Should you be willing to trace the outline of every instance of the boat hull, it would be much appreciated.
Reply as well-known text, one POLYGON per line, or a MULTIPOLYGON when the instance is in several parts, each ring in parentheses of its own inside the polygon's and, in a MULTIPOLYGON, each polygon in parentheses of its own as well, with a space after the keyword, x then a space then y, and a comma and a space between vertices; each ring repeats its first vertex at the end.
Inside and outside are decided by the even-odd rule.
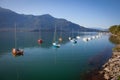
POLYGON ((23 55, 23 50, 13 48, 12 51, 12 53, 14 56, 19 55, 23 55))
POLYGON ((58 48, 60 48, 60 44, 54 43, 53 42, 53 47, 58 48))
POLYGON ((40 38, 38 41, 39 44, 42 44, 43 42, 42 38, 41 40, 40 38))

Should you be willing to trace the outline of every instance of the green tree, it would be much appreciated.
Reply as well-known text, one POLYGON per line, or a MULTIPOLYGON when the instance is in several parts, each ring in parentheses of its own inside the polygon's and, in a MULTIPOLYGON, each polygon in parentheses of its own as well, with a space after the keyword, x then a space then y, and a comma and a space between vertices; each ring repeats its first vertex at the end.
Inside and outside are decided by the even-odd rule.
POLYGON ((120 25, 114 25, 110 27, 109 30, 112 34, 119 35, 120 35, 120 25))

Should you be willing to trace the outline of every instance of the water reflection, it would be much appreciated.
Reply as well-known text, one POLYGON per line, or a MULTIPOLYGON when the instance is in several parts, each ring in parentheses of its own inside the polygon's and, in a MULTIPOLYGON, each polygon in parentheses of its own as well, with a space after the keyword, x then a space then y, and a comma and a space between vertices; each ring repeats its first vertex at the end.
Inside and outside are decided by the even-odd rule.
MULTIPOLYGON (((22 48, 20 49, 36 47, 42 46, 40 47, 44 48, 48 48, 52 47, 53 38, 53 34, 55 33, 51 32, 41 32, 41 37, 43 40, 44 41, 43 44, 38 44, 37 39, 38 41, 39 36, 39 32, 17 32, 17 40, 16 38, 17 42, 17 47, 22 48)), ((10 52, 12 48, 13 48, 15 43, 14 42, 14 32, 0 32, 0 36, 1 40, 0 38, 0 44, 3 46, 0 46, 0 50, 1 48, 0 52, 3 53, 8 51, 10 52)), ((62 40, 63 41, 59 42, 62 46, 63 45, 69 42, 68 37, 70 36, 69 33, 65 32, 63 32, 62 35, 62 40)), ((86 34, 88 33, 85 34, 81 32, 80 35, 82 37, 86 36, 87 35, 93 35, 97 33, 90 33, 86 34)), ((60 32, 58 32, 57 35, 56 39, 57 39, 58 41, 61 36, 60 32)), ((75 32, 73 37, 75 37, 79 34, 76 33, 75 32)))
MULTIPOLYGON (((85 37, 91 37, 95 35, 96 35, 96 33, 92 33, 88 34, 80 33, 80 39, 76 39, 78 43, 74 44, 68 40, 69 34, 70 33, 65 32, 63 33, 62 38, 61 47, 59 48, 55 48, 52 46, 53 40, 53 33, 51 32, 42 32, 41 35, 42 40, 44 41, 43 44, 38 44, 37 39, 38 41, 38 32, 18 32, 17 35, 18 44, 17 45, 18 47, 24 49, 24 55, 20 57, 14 58, 11 54, 11 48, 15 47, 14 46, 14 33, 9 32, 7 33, 1 33, 0 36, 1 39, 0 44, 4 46, 0 46, 1 49, 0 52, 3 52, 3 54, 0 53, 0 67, 1 65, 0 72, 0 80, 16 80, 15 75, 17 75, 15 69, 17 68, 19 72, 19 79, 22 80, 35 80, 33 79, 42 80, 83 80, 79 75, 91 69, 91 67, 92 66, 88 65, 89 60, 91 64, 97 63, 98 64, 102 62, 101 59, 96 62, 93 61, 96 59, 98 59, 98 56, 106 58, 106 55, 109 55, 110 53, 105 54, 101 54, 101 52, 105 49, 109 50, 110 49, 113 47, 113 43, 112 45, 108 40, 108 36, 104 36, 98 39, 93 39, 85 43, 82 39, 85 37), (2 79, 1 77, 2 75, 2 79)), ((60 33, 57 33, 57 38, 55 39, 59 39, 60 33)), ((78 36, 77 32, 76 34, 75 32, 73 37, 76 38, 77 35, 78 36)))

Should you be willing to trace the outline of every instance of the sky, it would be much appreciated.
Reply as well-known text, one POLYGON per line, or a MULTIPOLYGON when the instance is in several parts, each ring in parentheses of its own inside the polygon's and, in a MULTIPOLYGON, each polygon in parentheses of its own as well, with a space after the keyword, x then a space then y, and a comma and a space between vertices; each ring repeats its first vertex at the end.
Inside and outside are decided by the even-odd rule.
POLYGON ((85 27, 92 28, 101 28, 105 29, 113 25, 115 25, 120 24, 120 0, 0 0, 0 7, 6 8, 16 12, 20 14, 24 14, 29 15, 27 14, 38 15, 49 14, 53 16, 54 17, 58 18, 62 18, 67 19, 67 20, 80 25, 85 27))

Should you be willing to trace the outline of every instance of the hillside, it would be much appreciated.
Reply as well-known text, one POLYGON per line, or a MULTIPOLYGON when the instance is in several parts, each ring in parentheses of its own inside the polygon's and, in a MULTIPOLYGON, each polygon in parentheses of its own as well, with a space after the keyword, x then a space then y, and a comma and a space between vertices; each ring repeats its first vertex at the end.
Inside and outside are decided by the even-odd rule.
POLYGON ((16 22, 17 26, 17 29, 24 30, 36 30, 40 28, 43 30, 54 30, 55 25, 57 26, 57 30, 61 30, 61 26, 62 28, 62 30, 67 31, 72 31, 70 30, 79 31, 77 30, 84 31, 99 31, 95 29, 91 29, 83 27, 77 24, 71 22, 64 19, 56 18, 48 14, 36 16, 32 15, 29 15, 19 14, 15 12, 8 9, 5 9, 0 7, 0 29, 2 30, 6 29, 10 30, 14 29, 14 25, 16 22))

